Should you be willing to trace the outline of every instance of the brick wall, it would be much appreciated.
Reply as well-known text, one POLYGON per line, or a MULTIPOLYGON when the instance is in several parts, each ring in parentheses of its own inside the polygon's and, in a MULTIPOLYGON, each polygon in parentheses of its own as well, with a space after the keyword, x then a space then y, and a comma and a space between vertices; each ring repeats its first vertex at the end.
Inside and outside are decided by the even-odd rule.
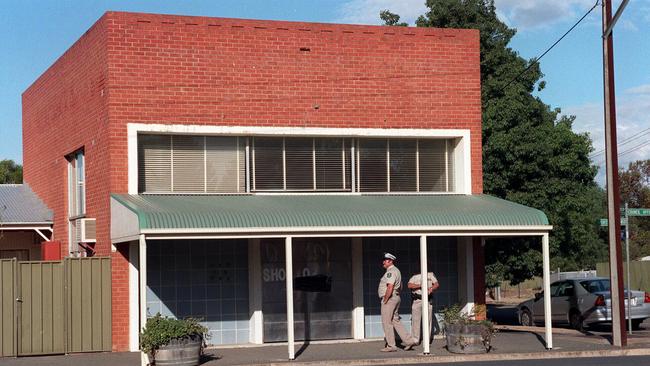
POLYGON ((125 350, 128 345, 128 273, 127 258, 120 253, 111 253, 109 230, 110 213, 108 196, 112 189, 110 154, 110 145, 107 78, 109 66, 107 60, 107 28, 103 17, 94 25, 43 74, 23 93, 23 149, 24 179, 54 213, 54 228, 53 239, 61 242, 61 256, 68 256, 68 226, 67 155, 79 149, 84 149, 86 168, 86 217, 97 218, 97 255, 113 257, 112 264, 113 292, 112 296, 113 320, 113 350, 125 350))
MULTIPOLYGON (((111 135, 115 144, 126 144, 126 122, 179 124, 386 128, 467 128, 471 129, 473 192, 482 192, 479 40, 478 31, 344 25, 171 16, 129 13, 108 13, 109 37, 111 135)), ((126 166, 125 149, 112 149, 112 160, 126 166)), ((126 182, 126 171, 120 171, 122 178, 126 182)))
POLYGON ((54 240, 61 240, 63 255, 67 254, 67 172, 65 155, 84 147, 86 159, 87 216, 97 218, 97 254, 112 256, 113 302, 113 349, 128 349, 128 247, 124 244, 111 254, 109 194, 128 192, 126 125, 130 122, 172 124, 322 127, 471 129, 472 192, 482 193, 479 40, 477 31, 343 25, 177 16, 108 12, 90 29, 23 94, 24 179, 55 213, 54 240))

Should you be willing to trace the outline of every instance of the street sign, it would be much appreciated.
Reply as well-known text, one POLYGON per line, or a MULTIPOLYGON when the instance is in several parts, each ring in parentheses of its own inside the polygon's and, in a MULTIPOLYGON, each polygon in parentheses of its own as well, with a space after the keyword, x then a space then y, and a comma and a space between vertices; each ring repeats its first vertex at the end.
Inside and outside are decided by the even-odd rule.
MULTIPOLYGON (((600 219, 600 226, 604 227, 608 226, 608 219, 600 219)), ((625 226, 627 225, 627 221, 625 217, 621 218, 621 226, 625 226)))
POLYGON ((650 208, 628 208, 627 211, 627 216, 650 216, 650 208))

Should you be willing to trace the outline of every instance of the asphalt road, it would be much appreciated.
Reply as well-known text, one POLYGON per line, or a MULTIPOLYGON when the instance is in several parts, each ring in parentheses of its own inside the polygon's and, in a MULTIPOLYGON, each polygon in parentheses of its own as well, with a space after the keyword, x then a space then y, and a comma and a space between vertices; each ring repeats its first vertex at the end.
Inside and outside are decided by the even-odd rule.
POLYGON ((429 363, 415 364, 418 365, 448 366, 468 365, 466 366, 631 366, 650 365, 650 356, 630 356, 626 357, 612 357, 590 358, 575 358, 553 359, 522 360, 504 361, 469 362, 457 363, 429 363))

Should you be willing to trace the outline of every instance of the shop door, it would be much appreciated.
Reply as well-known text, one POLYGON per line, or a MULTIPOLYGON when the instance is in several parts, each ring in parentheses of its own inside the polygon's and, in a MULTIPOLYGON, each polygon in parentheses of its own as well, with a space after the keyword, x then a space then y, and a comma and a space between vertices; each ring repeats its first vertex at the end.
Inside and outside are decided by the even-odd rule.
MULTIPOLYGON (((314 340, 352 338, 352 276, 351 245, 349 239, 297 238, 293 240, 294 302, 294 327, 296 340, 314 340)), ((264 342, 287 341, 286 309, 285 255, 284 240, 262 240, 261 247, 263 300, 264 342)))

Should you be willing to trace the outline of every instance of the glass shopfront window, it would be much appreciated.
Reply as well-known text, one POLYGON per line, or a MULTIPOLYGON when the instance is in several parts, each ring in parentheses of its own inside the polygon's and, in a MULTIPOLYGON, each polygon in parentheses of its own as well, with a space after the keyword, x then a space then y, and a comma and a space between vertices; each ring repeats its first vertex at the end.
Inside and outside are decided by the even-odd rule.
MULTIPOLYGON (((344 238, 329 239, 323 238, 293 239, 294 304, 295 340, 339 339, 352 337, 352 271, 350 239, 344 238)), ((284 240, 261 240, 262 278, 262 309, 264 316, 264 342, 287 341, 285 251, 284 240)))

